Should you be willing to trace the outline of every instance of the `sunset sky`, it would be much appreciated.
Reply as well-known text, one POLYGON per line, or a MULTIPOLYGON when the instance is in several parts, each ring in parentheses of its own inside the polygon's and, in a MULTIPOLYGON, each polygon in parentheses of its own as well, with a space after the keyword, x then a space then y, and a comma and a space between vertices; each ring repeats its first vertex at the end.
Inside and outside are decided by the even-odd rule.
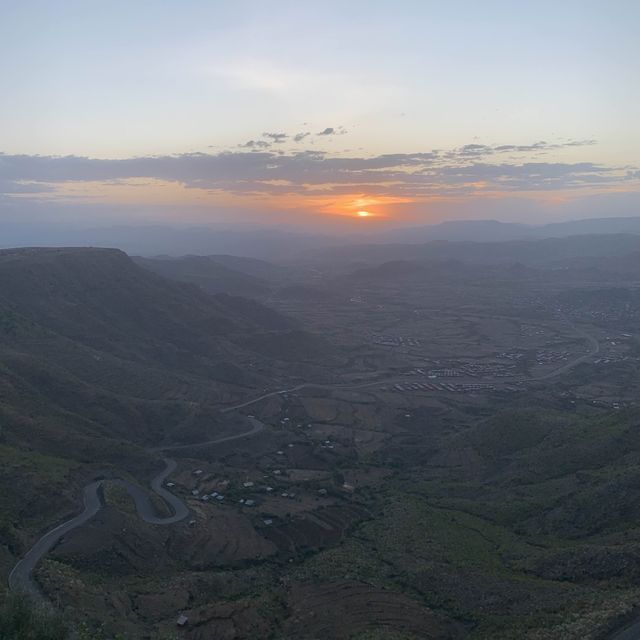
POLYGON ((93 225, 117 222, 306 224, 315 226, 410 225, 460 218, 491 218, 532 223, 591 216, 640 215, 640 3, 635 0, 530 2, 457 0, 314 2, 114 1, 0 0, 0 215, 6 219, 71 220, 93 225))

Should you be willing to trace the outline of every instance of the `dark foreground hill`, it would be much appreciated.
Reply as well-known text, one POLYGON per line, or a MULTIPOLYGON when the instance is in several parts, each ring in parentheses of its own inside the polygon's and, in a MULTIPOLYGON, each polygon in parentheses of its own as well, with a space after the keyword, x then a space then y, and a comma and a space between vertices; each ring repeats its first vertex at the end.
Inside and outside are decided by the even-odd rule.
MULTIPOLYGON (((21 353, 41 354, 49 364, 68 366, 76 373, 101 378, 112 391, 123 392, 122 380, 107 380, 102 372, 115 365, 130 369, 131 374, 144 369, 144 379, 153 374, 149 370, 170 369, 174 375, 204 376, 222 383, 251 386, 256 382, 239 363, 251 355, 243 346, 246 335, 266 330, 287 330, 291 326, 288 320, 253 303, 225 295, 209 296, 195 287, 166 280, 138 267, 123 253, 115 250, 83 249, 47 250, 40 249, 0 252, 0 317, 3 343, 15 349, 19 344, 21 353), (90 362, 81 362, 86 357, 90 362)), ((149 384, 145 383, 144 388, 126 387, 135 395, 148 393, 149 384)))
MULTIPOLYGON (((87 476, 116 467, 139 476, 147 474, 154 458, 144 453, 145 447, 163 442, 189 442, 224 433, 237 427, 229 417, 222 421, 219 409, 261 389, 286 384, 292 354, 286 353, 287 364, 278 360, 277 349, 291 338, 302 353, 306 344, 317 352, 317 339, 296 327, 291 321, 254 301, 230 295, 208 295, 196 286, 170 281, 138 266, 117 249, 11 249, 0 253, 0 568, 8 556, 21 551, 30 532, 56 520, 56 514, 73 511, 75 496, 87 476)), ((325 360, 332 357, 328 347, 321 352, 325 360)))

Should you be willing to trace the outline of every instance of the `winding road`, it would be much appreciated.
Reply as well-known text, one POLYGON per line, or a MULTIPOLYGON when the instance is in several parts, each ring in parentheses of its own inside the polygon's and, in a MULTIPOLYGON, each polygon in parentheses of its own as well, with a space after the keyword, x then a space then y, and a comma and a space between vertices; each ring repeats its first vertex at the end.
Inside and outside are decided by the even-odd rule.
MULTIPOLYGON (((100 494, 100 488, 105 480, 94 480, 83 488, 83 509, 81 513, 55 527, 43 535, 14 567, 8 577, 10 591, 27 593, 37 599, 42 599, 42 595, 33 578, 33 571, 42 558, 48 553, 63 536, 86 523, 104 506, 100 494)), ((189 514, 189 508, 183 500, 166 489, 163 485, 167 477, 175 471, 178 462, 171 458, 164 458, 165 468, 151 480, 150 486, 153 492, 164 500, 171 507, 172 515, 167 517, 159 517, 145 490, 137 484, 122 480, 114 480, 126 489, 134 501, 138 516, 145 522, 155 525, 170 525, 184 520, 189 514)), ((266 426, 260 421, 252 417, 248 419, 252 427, 249 431, 189 445, 178 445, 149 449, 148 453, 154 453, 208 446, 251 436, 263 430, 266 426)))
MULTIPOLYGON (((104 480, 96 480, 85 486, 83 492, 83 509, 81 513, 44 534, 14 567, 9 575, 8 581, 10 590, 26 592, 38 598, 43 597, 32 577, 33 571, 39 562, 63 536, 87 522, 103 507, 100 490, 104 480)), ((162 498, 171 509, 173 515, 166 517, 159 517, 145 490, 138 485, 124 480, 115 481, 125 488, 134 501, 138 515, 145 522, 155 525, 170 525, 184 520, 189 515, 189 509, 182 499, 169 491, 163 486, 167 477, 173 473, 178 464, 173 458, 164 458, 165 468, 151 480, 150 486, 153 492, 162 498)), ((247 407, 267 398, 294 392, 307 388, 334 389, 359 389, 395 381, 404 381, 406 377, 396 376, 351 384, 303 383, 293 387, 265 393, 241 403, 222 409, 222 413, 226 413, 247 407)), ((248 417, 252 428, 246 432, 197 443, 153 448, 146 450, 150 453, 185 450, 209 446, 252 436, 264 429, 265 425, 254 417, 248 417)), ((566 318, 563 318, 575 331, 590 343, 591 348, 589 352, 546 374, 526 379, 523 381, 540 381, 558 376, 598 353, 600 349, 599 342, 566 318)), ((640 621, 618 635, 614 636, 614 640, 640 640, 640 621)))
POLYGON ((95 481, 84 487, 83 498, 84 509, 80 514, 54 528, 41 537, 27 553, 14 567, 9 575, 8 582, 11 591, 25 592, 40 599, 41 594, 32 578, 32 573, 39 561, 65 534, 87 522, 101 509, 102 505, 98 491, 103 481, 95 481))

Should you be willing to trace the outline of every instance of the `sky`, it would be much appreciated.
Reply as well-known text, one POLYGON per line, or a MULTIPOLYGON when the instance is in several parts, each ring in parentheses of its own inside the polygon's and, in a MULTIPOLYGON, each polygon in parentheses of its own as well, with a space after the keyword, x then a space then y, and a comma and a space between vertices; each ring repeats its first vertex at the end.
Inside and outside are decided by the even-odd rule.
POLYGON ((298 1, 127 1, 0 0, 0 218, 34 224, 64 222, 91 226, 124 223, 296 225, 327 229, 362 229, 365 225, 407 226, 456 219, 487 218, 536 224, 571 218, 640 215, 640 37, 640 4, 637 0, 516 2, 492 0, 298 1))

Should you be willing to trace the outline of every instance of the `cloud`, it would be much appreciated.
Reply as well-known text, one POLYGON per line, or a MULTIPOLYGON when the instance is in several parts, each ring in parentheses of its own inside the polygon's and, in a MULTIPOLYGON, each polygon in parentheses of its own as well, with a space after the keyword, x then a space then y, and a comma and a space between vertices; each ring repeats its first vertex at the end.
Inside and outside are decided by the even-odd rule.
POLYGON ((308 132, 303 132, 295 134, 294 138, 293 138, 295 142, 300 142, 310 135, 310 133, 308 132))
POLYGON ((274 142, 279 144, 285 142, 289 137, 287 134, 283 133, 264 132, 262 136, 270 139, 274 142))
POLYGON ((144 179, 176 183, 192 189, 215 190, 235 194, 264 194, 328 195, 359 192, 374 195, 398 196, 414 198, 499 192, 503 193, 550 192, 566 189, 583 189, 640 182, 640 170, 636 167, 618 167, 588 162, 543 162, 535 158, 537 149, 552 147, 543 141, 526 146, 504 145, 499 147, 471 144, 449 151, 422 151, 411 153, 382 154, 369 157, 331 155, 325 152, 309 150, 275 152, 258 143, 267 142, 250 140, 242 146, 243 150, 214 153, 200 153, 115 159, 97 159, 75 156, 0 155, 0 193, 29 199, 29 193, 46 197, 47 191, 60 190, 68 183, 98 182, 115 184, 144 179), (532 157, 519 160, 491 161, 493 155, 505 160, 505 147, 530 150, 532 157))
POLYGON ((321 131, 316 134, 318 136, 324 136, 343 135, 347 133, 347 130, 342 126, 336 128, 332 127, 328 127, 321 131))
POLYGON ((269 142, 262 140, 254 140, 252 139, 243 144, 237 145, 241 148, 267 148, 271 146, 269 142))
POLYGON ((563 142, 551 143, 544 141, 540 141, 526 145, 503 144, 503 145, 468 144, 449 152, 449 157, 477 157, 505 153, 542 153, 570 147, 578 147, 595 145, 596 141, 592 139, 587 139, 583 140, 571 140, 563 142))
POLYGON ((8 195, 29 194, 36 194, 49 193, 55 191, 54 187, 48 184, 40 182, 32 182, 17 180, 3 180, 0 176, 0 194, 8 195))
POLYGON ((459 156, 463 157, 468 156, 479 156, 488 154, 492 152, 492 148, 486 145, 478 144, 467 144, 462 147, 456 151, 451 152, 451 157, 459 156))
POLYGON ((599 184, 606 184, 621 181, 622 177, 619 170, 587 162, 577 163, 553 163, 529 162, 520 164, 495 164, 475 163, 470 165, 457 167, 441 167, 436 174, 450 184, 470 184, 484 182, 498 189, 511 191, 550 190, 584 187, 599 184))

